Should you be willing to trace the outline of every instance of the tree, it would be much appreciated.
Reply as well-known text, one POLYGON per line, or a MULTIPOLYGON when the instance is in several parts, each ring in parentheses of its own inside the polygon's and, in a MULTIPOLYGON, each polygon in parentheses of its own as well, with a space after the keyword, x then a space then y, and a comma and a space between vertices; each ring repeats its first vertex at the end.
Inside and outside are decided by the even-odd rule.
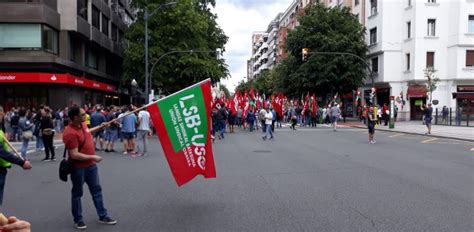
MULTIPOLYGON (((216 22, 217 15, 211 12, 211 7, 215 6, 215 1, 203 0, 179 0, 174 8, 161 9, 149 19, 149 55, 150 69, 157 58, 170 51, 179 50, 212 51, 220 50, 224 51, 228 38, 216 22)), ((211 52, 200 52, 198 53, 177 53, 166 56, 156 65, 151 76, 152 86, 158 87, 165 95, 179 90, 199 81, 210 78, 214 84, 230 75, 224 60, 218 54, 211 52)), ((165 0, 133 0, 133 7, 138 10, 137 21, 130 28, 126 36, 129 42, 129 46, 126 52, 126 57, 124 62, 125 72, 123 81, 127 83, 134 78, 140 83, 144 83, 144 29, 143 10, 146 6, 151 13, 161 4, 165 3, 165 0)))
POLYGON ((220 85, 220 90, 223 91, 226 99, 229 98, 230 94, 230 93, 227 87, 225 86, 227 85, 221 84, 220 85))
POLYGON ((430 95, 429 100, 430 104, 432 101, 432 94, 437 88, 437 84, 438 84, 440 80, 436 75, 436 71, 433 67, 429 67, 424 70, 424 74, 427 79, 428 83, 427 84, 427 89, 430 95))
POLYGON ((351 13, 349 8, 341 7, 328 8, 321 4, 317 4, 306 9, 304 15, 298 18, 300 25, 290 32, 287 39, 286 48, 289 53, 288 57, 275 69, 274 88, 285 93, 289 96, 299 96, 303 93, 314 92, 321 96, 328 94, 341 93, 346 93, 355 89, 364 84, 364 80, 367 75, 366 65, 355 57, 340 55, 325 55, 311 54, 311 52, 345 52, 354 54, 363 58, 368 50, 365 41, 365 28, 359 23, 357 18, 351 13), (303 48, 309 48, 310 52, 306 62, 302 60, 302 52, 303 48))

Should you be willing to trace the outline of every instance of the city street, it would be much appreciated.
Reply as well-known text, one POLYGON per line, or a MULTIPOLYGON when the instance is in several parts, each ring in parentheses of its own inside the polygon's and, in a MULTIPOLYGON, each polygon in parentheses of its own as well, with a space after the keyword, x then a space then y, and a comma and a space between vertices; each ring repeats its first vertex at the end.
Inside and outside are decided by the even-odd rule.
MULTIPOLYGON (((237 129, 235 134, 226 134, 226 140, 215 140, 214 151, 218 179, 204 180, 201 176, 180 188, 175 184, 157 139, 152 139, 150 156, 134 158, 120 154, 103 153, 104 159, 99 165, 100 176, 106 205, 110 215, 119 221, 115 226, 99 225, 90 195, 85 187, 83 202, 84 217, 89 231, 474 231, 474 203, 474 143, 444 139, 432 139, 428 137, 384 132, 376 132, 377 144, 368 144, 366 130, 353 128, 342 128, 334 133, 329 127, 313 129, 301 129, 294 131, 285 128, 277 130, 273 141, 263 141, 259 132, 251 133, 237 129)), ((31 221, 33 231, 74 231, 70 207, 70 195, 71 183, 61 182, 58 178, 59 159, 54 163, 42 163, 43 153, 31 153, 33 167, 32 171, 22 171, 18 166, 8 173, 2 213, 31 221)), ((62 146, 56 151, 62 155, 62 146)))

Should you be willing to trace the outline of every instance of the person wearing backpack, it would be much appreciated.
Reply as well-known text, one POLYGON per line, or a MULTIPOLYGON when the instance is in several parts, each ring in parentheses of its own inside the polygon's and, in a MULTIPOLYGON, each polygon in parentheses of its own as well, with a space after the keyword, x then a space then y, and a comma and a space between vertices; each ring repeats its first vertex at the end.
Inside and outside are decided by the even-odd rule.
POLYGON ((27 150, 29 141, 33 138, 33 128, 34 124, 32 122, 30 117, 27 117, 27 113, 25 109, 21 109, 19 112, 20 119, 19 120, 19 129, 21 132, 22 145, 21 150, 21 155, 26 159, 27 150))

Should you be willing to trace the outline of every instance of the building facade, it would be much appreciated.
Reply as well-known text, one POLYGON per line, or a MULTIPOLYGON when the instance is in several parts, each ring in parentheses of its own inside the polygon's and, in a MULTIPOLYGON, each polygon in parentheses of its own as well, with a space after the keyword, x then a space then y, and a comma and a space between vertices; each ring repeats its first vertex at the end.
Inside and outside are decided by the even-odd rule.
MULTIPOLYGON (((354 14, 358 16, 361 23, 365 25, 367 29, 366 41, 369 47, 368 59, 375 74, 377 104, 388 103, 391 95, 404 100, 398 103, 399 117, 403 120, 417 120, 422 118, 422 112, 420 106, 432 100, 438 104, 434 107, 441 107, 445 106, 455 108, 462 107, 464 112, 474 112, 474 2, 465 0, 444 1, 428 0, 384 1, 378 0, 362 1, 354 1, 353 10, 354 14), (432 68, 436 77, 440 79, 436 89, 431 95, 427 89, 428 79, 425 72, 432 68)), ((368 83, 361 91, 367 97, 371 87, 368 83)))
POLYGON ((2 0, 0 4, 2 11, 0 19, 0 101, 5 109, 18 106, 34 107, 46 103, 54 108, 64 107, 74 104, 80 105, 87 104, 119 104, 122 99, 128 99, 120 84, 125 44, 125 32, 134 19, 134 15, 127 0, 2 0))

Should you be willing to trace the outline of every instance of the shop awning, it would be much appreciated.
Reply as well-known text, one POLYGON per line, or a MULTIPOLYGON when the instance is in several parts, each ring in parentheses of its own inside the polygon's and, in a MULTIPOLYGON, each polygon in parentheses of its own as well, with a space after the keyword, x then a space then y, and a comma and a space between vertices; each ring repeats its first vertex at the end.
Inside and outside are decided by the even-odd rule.
POLYGON ((423 85, 417 85, 415 86, 409 86, 407 92, 407 97, 415 97, 422 98, 427 96, 427 91, 428 93, 427 87, 423 85))
POLYGON ((458 99, 467 99, 474 100, 474 92, 453 92, 452 95, 453 93, 453 98, 458 99))
POLYGON ((70 74, 46 73, 0 73, 0 84, 5 83, 33 83, 56 84, 61 84, 68 85, 77 86, 85 88, 95 89, 108 92, 115 92, 118 90, 115 86, 97 81, 87 79, 83 77, 74 76, 70 74))

